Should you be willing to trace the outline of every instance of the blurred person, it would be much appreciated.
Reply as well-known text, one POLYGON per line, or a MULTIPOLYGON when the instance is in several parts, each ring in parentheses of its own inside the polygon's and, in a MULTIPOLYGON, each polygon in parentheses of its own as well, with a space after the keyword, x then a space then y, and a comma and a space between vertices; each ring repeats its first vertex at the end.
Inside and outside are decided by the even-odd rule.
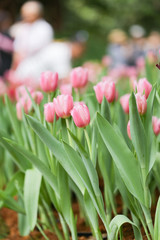
POLYGON ((150 63, 156 63, 154 62, 158 61, 158 57, 160 46, 160 36, 159 32, 155 31, 152 31, 147 38, 146 43, 144 50, 145 50, 145 54, 150 63))
POLYGON ((129 32, 131 37, 129 45, 130 46, 130 50, 131 54, 129 59, 128 60, 129 65, 136 66, 137 60, 145 57, 145 48, 146 38, 144 37, 145 35, 145 30, 142 26, 138 25, 132 25, 129 30, 129 32))
POLYGON ((54 33, 54 32, 50 24, 43 19, 43 7, 41 3, 37 1, 28 1, 23 4, 20 11, 22 19, 22 21, 13 25, 11 29, 10 30, 13 36, 15 37, 14 42, 14 55, 12 68, 15 69, 24 61, 35 55, 53 41, 54 33))
POLYGON ((12 60, 13 46, 13 40, 10 35, 9 36, 8 30, 12 22, 10 14, 6 11, 2 10, 0 10, 0 76, 3 76, 7 70, 11 67, 12 60))
POLYGON ((119 29, 113 29, 109 34, 108 38, 109 42, 109 44, 107 48, 107 56, 108 54, 111 58, 111 68, 113 68, 126 65, 127 64, 128 52, 128 38, 126 34, 123 30, 119 29))
POLYGON ((59 78, 61 82, 65 82, 69 81, 68 78, 70 72, 72 68, 72 61, 75 59, 79 58, 83 53, 84 52, 86 47, 86 43, 83 37, 83 40, 76 37, 71 41, 56 41, 52 42, 36 54, 22 61, 17 68, 15 72, 16 74, 16 78, 19 79, 21 78, 22 81, 26 81, 29 85, 33 84, 38 87, 39 85, 39 81, 41 73, 42 72, 47 71, 58 72, 59 78))

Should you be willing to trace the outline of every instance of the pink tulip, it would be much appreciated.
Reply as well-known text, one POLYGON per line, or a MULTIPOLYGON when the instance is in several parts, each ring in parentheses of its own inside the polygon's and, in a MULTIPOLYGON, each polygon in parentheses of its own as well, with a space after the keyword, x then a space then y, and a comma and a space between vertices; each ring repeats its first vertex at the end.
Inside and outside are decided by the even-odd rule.
POLYGON ((70 95, 60 95, 58 96, 56 97, 58 98, 54 98, 54 100, 55 110, 58 117, 65 118, 69 117, 72 114, 70 113, 73 107, 73 97, 70 95))
MULTIPOLYGON (((55 107, 53 102, 48 102, 50 103, 46 103, 44 106, 44 112, 45 120, 48 122, 52 123, 54 121, 55 113, 55 107)), ((58 119, 57 115, 56 118, 58 119)))
MULTIPOLYGON (((42 92, 38 91, 34 91, 36 92, 32 92, 31 95, 31 96, 36 104, 40 105, 41 101, 43 100, 43 96, 42 92)), ((28 113, 32 108, 32 102, 29 96, 26 96, 27 102, 28 113)))
POLYGON ((120 99, 120 103, 125 113, 129 114, 129 102, 130 94, 127 94, 123 95, 120 99))
POLYGON ((75 102, 73 109, 71 110, 71 114, 73 118, 75 125, 80 128, 87 126, 90 122, 90 115, 88 107, 82 102, 77 102, 76 104, 75 102))
POLYGON ((72 69, 70 76, 71 83, 74 89, 75 88, 81 88, 85 86, 86 86, 86 85, 88 82, 88 69, 80 67, 75 67, 77 68, 72 69))
POLYGON ((129 138, 131 139, 130 124, 130 120, 129 119, 127 126, 127 133, 129 138))
POLYGON ((47 72, 43 72, 41 73, 40 84, 41 87, 44 92, 52 92, 56 90, 58 83, 58 75, 57 71, 56 73, 54 73, 50 71, 45 71, 47 72))
POLYGON ((134 96, 136 97, 137 108, 140 115, 142 115, 146 113, 147 109, 147 101, 145 95, 140 95, 142 94, 138 93, 134 96))
POLYGON ((70 84, 63 84, 60 86, 60 90, 61 94, 68 95, 72 95, 72 85, 70 84))
POLYGON ((113 81, 108 82, 110 81, 105 81, 104 84, 104 95, 109 103, 113 102, 115 98, 116 93, 115 84, 113 81))
POLYGON ((33 88, 28 87, 23 86, 25 85, 20 85, 22 86, 17 87, 15 93, 16 98, 17 102, 21 97, 29 97, 27 92, 26 89, 27 88, 27 89, 31 95, 32 92, 34 92, 33 88))
POLYGON ((99 82, 96 86, 93 87, 96 95, 97 101, 100 103, 102 103, 103 97, 104 95, 103 91, 104 93, 104 83, 103 82, 99 82))
POLYGON ((152 89, 152 85, 148 82, 146 78, 143 78, 139 80, 137 87, 137 92, 143 94, 145 94, 146 98, 147 99, 152 89))
POLYGON ((20 121, 22 118, 22 111, 23 109, 25 113, 28 114, 28 110, 27 101, 26 99, 22 97, 20 100, 19 98, 19 100, 16 104, 17 117, 20 121))
POLYGON ((154 133, 156 136, 160 133, 160 119, 159 119, 155 116, 153 116, 152 119, 152 125, 154 133))

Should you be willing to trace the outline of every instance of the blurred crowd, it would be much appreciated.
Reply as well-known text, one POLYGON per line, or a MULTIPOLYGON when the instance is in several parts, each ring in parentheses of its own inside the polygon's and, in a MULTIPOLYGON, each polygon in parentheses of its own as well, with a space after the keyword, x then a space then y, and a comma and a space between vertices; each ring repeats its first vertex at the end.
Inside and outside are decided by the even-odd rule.
POLYGON ((112 61, 111 67, 115 67, 124 66, 124 65, 129 66, 136 66, 139 60, 148 56, 152 57, 153 58, 157 58, 159 49, 160 49, 160 36, 159 32, 155 31, 151 32, 146 38, 145 33, 145 29, 142 27, 138 25, 134 25, 130 27, 128 36, 123 30, 119 29, 115 29, 111 31, 108 37, 109 44, 107 48, 107 54, 111 57, 112 61))
MULTIPOLYGON (((86 38, 87 40, 86 32, 80 31, 72 41, 58 41, 54 39, 54 29, 43 17, 43 7, 41 3, 37 1, 28 1, 22 5, 20 12, 20 20, 13 24, 12 24, 9 13, 2 10, 0 10, 0 76, 12 82, 19 83, 24 83, 26 82, 34 87, 39 86, 39 80, 41 72, 49 71, 58 72, 59 78, 65 80, 68 76, 72 68, 72 60, 81 57, 86 47, 86 38)), ((146 37, 145 28, 134 24, 129 30, 128 36, 122 29, 116 29, 112 30, 107 37, 108 42, 105 55, 110 57, 111 60, 109 68, 112 69, 123 66, 136 66, 139 60, 150 54, 151 58, 156 57, 160 44, 160 36, 159 32, 152 32, 146 37)))

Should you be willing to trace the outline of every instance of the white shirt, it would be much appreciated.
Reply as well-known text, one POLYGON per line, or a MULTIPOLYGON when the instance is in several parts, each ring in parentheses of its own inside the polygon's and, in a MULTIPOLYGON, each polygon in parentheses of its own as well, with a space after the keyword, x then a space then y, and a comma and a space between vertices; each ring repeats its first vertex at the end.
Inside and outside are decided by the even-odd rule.
POLYGON ((53 41, 54 34, 51 25, 44 20, 43 19, 39 19, 33 23, 22 23, 19 30, 16 35, 15 37, 14 46, 14 51, 24 55, 26 57, 30 56, 34 54, 46 46, 53 41))

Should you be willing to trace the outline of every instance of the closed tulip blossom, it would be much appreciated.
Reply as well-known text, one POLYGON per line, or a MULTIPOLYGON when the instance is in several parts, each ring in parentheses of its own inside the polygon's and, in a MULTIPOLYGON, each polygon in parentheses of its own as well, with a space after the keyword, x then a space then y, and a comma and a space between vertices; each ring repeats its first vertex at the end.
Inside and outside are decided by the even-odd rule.
POLYGON ((81 67, 77 67, 73 69, 72 70, 70 76, 71 83, 73 88, 80 88, 85 87, 88 82, 88 69, 81 67))
MULTIPOLYGON (((54 121, 55 113, 56 115, 55 111, 55 107, 53 102, 48 102, 50 103, 46 103, 44 106, 44 112, 45 120, 48 122, 52 123, 54 121)), ((56 118, 58 119, 57 115, 56 118)))
POLYGON ((155 116, 153 116, 152 119, 152 125, 154 133, 156 136, 159 135, 160 131, 160 119, 155 116))
MULTIPOLYGON (((42 92, 38 91, 35 91, 31 93, 31 96, 36 104, 40 105, 41 101, 43 100, 43 96, 42 92)), ((32 108, 32 101, 29 96, 26 97, 27 101, 27 103, 28 113, 32 108)))
POLYGON ((127 94, 123 95, 120 99, 120 103, 125 113, 129 114, 129 102, 130 94, 127 94))
POLYGON ((152 85, 148 82, 146 78, 141 78, 143 79, 140 79, 137 85, 137 92, 143 94, 145 94, 146 99, 147 99, 152 89, 152 85))
POLYGON ((109 103, 113 102, 115 98, 116 94, 116 92, 115 83, 112 81, 105 81, 104 84, 104 95, 109 103))
POLYGON ((103 82, 99 82, 98 84, 93 87, 96 95, 97 101, 101 104, 103 99, 104 93, 104 83, 103 82))
POLYGON ((70 95, 60 95, 58 96, 56 97, 58 98, 54 98, 53 103, 54 101, 55 109, 56 113, 58 117, 65 118, 69 117, 72 114, 70 113, 73 107, 73 97, 70 95))
POLYGON ((56 73, 54 73, 50 71, 45 71, 47 72, 43 72, 41 73, 40 82, 41 89, 45 92, 52 92, 56 90, 58 83, 58 75, 57 71, 56 73))
POLYGON ((127 133, 129 138, 131 139, 130 124, 130 120, 129 119, 127 126, 127 133))
POLYGON ((73 108, 71 112, 71 114, 73 118, 73 120, 76 126, 80 128, 86 127, 90 122, 90 115, 88 107, 82 102, 79 102, 75 103, 73 108))
POLYGON ((28 107, 26 98, 23 98, 19 99, 19 100, 16 104, 17 118, 20 120, 22 120, 22 111, 24 110, 25 113, 28 114, 28 107))
POLYGON ((137 108, 140 115, 142 115, 146 113, 147 109, 147 101, 145 95, 140 95, 142 94, 138 93, 134 96, 136 97, 137 108))

